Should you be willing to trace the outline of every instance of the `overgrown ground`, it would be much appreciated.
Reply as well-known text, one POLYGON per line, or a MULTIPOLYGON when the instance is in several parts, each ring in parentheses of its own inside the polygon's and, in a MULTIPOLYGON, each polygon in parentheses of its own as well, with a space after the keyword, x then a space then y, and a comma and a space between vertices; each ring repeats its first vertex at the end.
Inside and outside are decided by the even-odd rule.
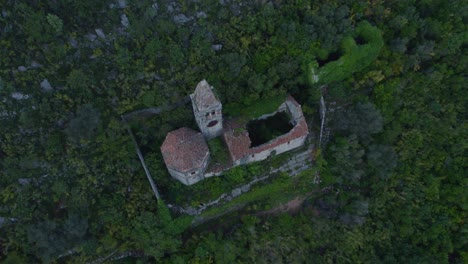
MULTIPOLYGON (((194 263, 308 263, 311 259, 318 263, 467 263, 466 218, 466 130, 467 15, 465 1, 370 1, 350 0, 310 1, 113 1, 6 1, 2 2, 0 16, 0 120, 0 220, 0 263, 84 263, 131 252, 139 252, 139 259, 126 258, 127 262, 194 263), (326 148, 317 151, 316 168, 320 170, 321 186, 334 190, 306 200, 307 205, 298 215, 260 218, 248 212, 239 219, 219 218, 219 222, 232 221, 228 229, 207 228, 187 229, 192 219, 172 219, 163 203, 156 203, 128 136, 120 121, 121 115, 142 108, 159 106, 179 101, 192 91, 202 78, 214 86, 223 102, 237 102, 246 115, 262 114, 248 108, 266 99, 272 108, 277 95, 291 94, 299 101, 305 113, 314 114, 321 91, 339 106, 331 123, 335 135, 326 148), (318 63, 338 51, 341 56, 325 64, 318 63)), ((159 147, 167 132, 182 126, 197 128, 188 105, 144 122, 132 124, 151 171, 164 193, 170 193, 171 182, 161 158, 159 147)), ((298 194, 286 192, 314 188, 307 179, 292 185, 294 180, 272 183, 231 202, 262 210, 278 206, 272 199, 294 199, 298 194)), ((174 193, 179 193, 180 187, 174 186, 174 193)))

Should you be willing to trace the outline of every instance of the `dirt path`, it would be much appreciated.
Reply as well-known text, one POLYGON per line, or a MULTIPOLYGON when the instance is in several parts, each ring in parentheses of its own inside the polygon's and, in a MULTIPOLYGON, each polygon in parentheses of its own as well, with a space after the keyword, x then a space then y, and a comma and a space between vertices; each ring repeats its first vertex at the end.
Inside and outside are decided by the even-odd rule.
POLYGON ((294 214, 300 211, 302 205, 307 196, 303 197, 297 197, 292 200, 289 201, 285 204, 281 204, 281 205, 266 211, 263 211, 256 214, 258 216, 272 215, 279 214, 287 212, 287 213, 294 214))
POLYGON ((319 193, 329 192, 331 190, 330 187, 326 187, 320 190, 315 190, 304 195, 300 197, 298 196, 284 204, 282 204, 272 209, 256 213, 255 215, 258 216, 275 215, 283 213, 287 213, 294 214, 298 213, 300 211, 305 200, 309 198, 314 194, 319 193))

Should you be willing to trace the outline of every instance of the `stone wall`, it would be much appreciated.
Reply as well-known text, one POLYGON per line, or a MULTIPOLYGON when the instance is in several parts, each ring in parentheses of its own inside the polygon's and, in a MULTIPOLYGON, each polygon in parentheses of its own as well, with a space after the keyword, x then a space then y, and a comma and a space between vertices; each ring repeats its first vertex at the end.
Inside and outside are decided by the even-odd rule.
POLYGON ((287 109, 289 113, 292 117, 293 120, 297 121, 302 118, 303 118, 303 115, 301 107, 299 105, 298 107, 294 105, 294 103, 288 100, 284 103, 287 105, 286 109, 287 109))
POLYGON ((275 111, 271 113, 265 114, 255 119, 256 120, 261 120, 266 119, 275 115, 280 112, 285 112, 287 111, 286 104, 283 102, 276 111, 275 111))
POLYGON ((221 135, 223 131, 222 104, 216 105, 212 105, 214 106, 208 108, 203 111, 199 111, 194 100, 194 95, 192 94, 189 96, 192 100, 192 105, 194 116, 198 126, 206 139, 210 139, 221 135), (208 124, 212 121, 217 121, 218 123, 212 127, 208 127, 208 124), (210 115, 213 111, 216 115, 210 115))
POLYGON ((223 137, 229 150, 234 166, 240 165, 263 160, 271 156, 277 155, 282 153, 299 147, 303 145, 308 135, 308 127, 302 112, 301 107, 292 97, 289 97, 275 112, 263 115, 256 119, 265 119, 274 115, 280 112, 286 112, 290 117, 290 122, 294 127, 289 132, 256 147, 250 147, 251 141, 247 131, 237 135, 233 134, 236 124, 228 129, 229 131, 225 133, 223 137))
POLYGON ((299 147, 303 145, 305 141, 307 136, 302 136, 304 137, 297 138, 292 140, 288 142, 277 146, 263 151, 258 153, 247 156, 243 159, 235 161, 235 165, 239 165, 246 164, 253 162, 265 160, 266 159, 270 156, 274 156, 299 147))
MULTIPOLYGON (((289 176, 293 177, 313 166, 312 158, 313 154, 314 144, 309 144, 308 146, 300 149, 297 149, 283 165, 276 169, 271 170, 268 174, 256 177, 250 182, 235 188, 228 192, 224 193, 216 199, 199 205, 198 207, 194 207, 190 206, 185 208, 175 205, 168 204, 168 207, 174 211, 180 213, 196 216, 200 214, 207 209, 211 207, 226 203, 243 194, 250 191, 252 186, 257 183, 268 179, 275 173, 280 172, 286 172, 289 176)), ((193 223, 198 222, 202 219, 195 219, 193 223)))
POLYGON ((205 177, 204 173, 207 167, 209 160, 209 152, 206 156, 202 165, 199 169, 190 171, 185 173, 172 169, 168 167, 168 170, 172 177, 178 180, 182 183, 186 185, 191 185, 196 183, 204 179, 205 177))

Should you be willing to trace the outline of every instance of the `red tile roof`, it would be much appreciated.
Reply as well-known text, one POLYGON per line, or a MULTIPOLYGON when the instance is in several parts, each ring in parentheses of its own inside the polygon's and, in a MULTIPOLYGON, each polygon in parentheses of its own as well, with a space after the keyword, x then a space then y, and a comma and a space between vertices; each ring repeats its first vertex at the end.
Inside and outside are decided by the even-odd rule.
POLYGON ((227 146, 232 160, 236 161, 249 154, 251 142, 249 135, 245 127, 246 123, 239 123, 238 120, 229 120, 224 123, 224 129, 223 138, 227 146))
POLYGON ((194 99, 194 101, 198 109, 198 110, 202 111, 207 109, 214 105, 221 104, 219 100, 217 99, 212 90, 211 87, 206 80, 201 80, 203 81, 199 82, 197 86, 193 95, 194 99))
POLYGON ((187 172, 201 167, 206 156, 209 151, 208 147, 202 134, 189 128, 183 127, 168 133, 161 147, 162 154, 167 167, 182 172, 187 172))
POLYGON ((248 132, 247 132, 245 123, 241 124, 236 120, 230 120, 225 122, 225 131, 223 135, 223 138, 227 145, 232 159, 234 161, 238 160, 248 155, 253 155, 286 143, 290 141, 308 135, 308 127, 299 104, 295 101, 293 97, 289 96, 286 101, 291 103, 298 108, 300 115, 296 125, 287 133, 280 136, 266 143, 256 147, 250 148, 251 142, 248 132))

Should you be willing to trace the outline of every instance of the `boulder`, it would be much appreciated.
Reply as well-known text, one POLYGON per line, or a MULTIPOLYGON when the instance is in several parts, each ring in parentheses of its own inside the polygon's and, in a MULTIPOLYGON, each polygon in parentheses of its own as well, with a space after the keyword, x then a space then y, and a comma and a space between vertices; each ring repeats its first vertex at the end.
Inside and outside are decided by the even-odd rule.
POLYGON ((70 46, 74 48, 77 48, 78 47, 78 43, 76 39, 72 38, 70 38, 69 41, 70 46))
POLYGON ((53 90, 53 88, 49 82, 48 83, 48 79, 44 79, 40 84, 41 89, 44 91, 49 91, 53 90))
POLYGON ((124 26, 126 29, 130 24, 128 18, 126 15, 127 14, 122 14, 120 18, 120 21, 123 27, 124 26))
POLYGON ((84 37, 91 41, 92 41, 96 40, 97 36, 93 34, 89 33, 91 34, 86 34, 84 37))
POLYGON ((199 18, 207 18, 207 14, 205 12, 201 11, 199 12, 197 12, 196 17, 199 18))
POLYGON ((127 7, 126 0, 118 0, 118 7, 122 9, 127 7))
POLYGON ((98 37, 99 37, 105 40, 106 38, 106 37, 102 29, 98 28, 99 29, 95 29, 95 31, 98 37))
POLYGON ((242 189, 240 188, 235 188, 237 189, 233 189, 231 193, 232 197, 236 197, 242 194, 242 189))
POLYGON ((173 17, 173 21, 178 24, 184 24, 191 20, 192 19, 188 17, 184 14, 178 14, 180 15, 176 15, 173 17))
POLYGON ((38 68, 42 67, 42 65, 35 61, 32 61, 31 65, 29 66, 33 68, 38 68))
POLYGON ((221 44, 216 44, 211 46, 214 51, 220 51, 223 47, 223 45, 221 44))
POLYGON ((28 95, 24 95, 23 93, 18 92, 14 92, 10 94, 12 95, 11 96, 12 98, 17 100, 28 99, 29 97, 28 95))

